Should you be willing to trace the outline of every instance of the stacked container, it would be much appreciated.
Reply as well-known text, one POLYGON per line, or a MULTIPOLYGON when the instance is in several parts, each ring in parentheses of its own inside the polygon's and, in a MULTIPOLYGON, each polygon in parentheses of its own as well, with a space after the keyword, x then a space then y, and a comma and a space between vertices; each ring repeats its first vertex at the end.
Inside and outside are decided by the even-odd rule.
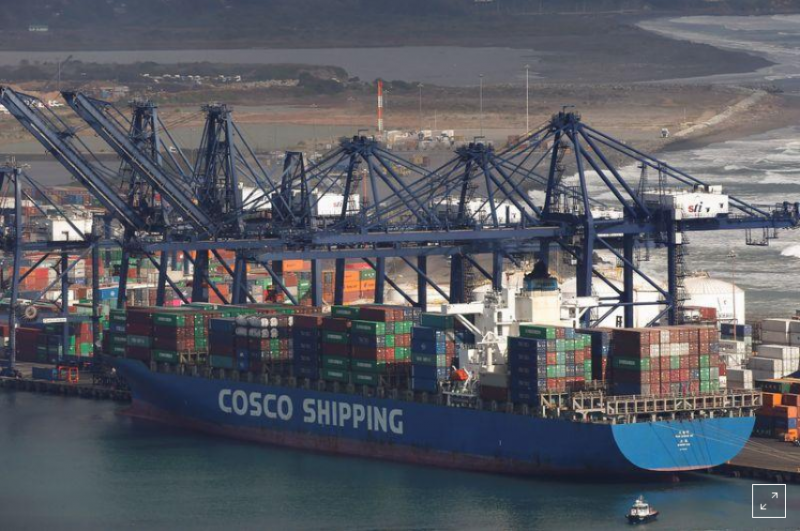
POLYGON ((742 369, 747 359, 752 355, 753 347, 752 327, 749 325, 742 325, 727 323, 722 323, 720 326, 720 354, 728 369, 742 369))
POLYGON ((331 317, 324 317, 322 321, 322 329, 320 339, 320 350, 322 366, 321 379, 342 383, 350 383, 349 369, 351 352, 350 343, 350 332, 351 324, 350 317, 358 317, 358 307, 333 307, 331 317))
POLYGON ((759 382, 762 391, 763 405, 756 413, 756 421, 753 433, 757 436, 782 439, 788 441, 794 441, 798 439, 798 424, 800 424, 800 379, 776 379, 759 382))
MULTIPOLYGON (((323 364, 321 346, 322 327, 324 318, 317 315, 299 315, 295 317, 293 331, 293 352, 292 357, 293 375, 298 378, 318 379, 320 375, 320 368, 323 364)), ((344 368, 347 363, 343 361, 340 365, 344 368)), ((347 358, 339 358, 345 360, 347 358)))
POLYGON ((235 341, 236 353, 236 369, 240 371, 247 371, 261 373, 268 367, 288 365, 292 358, 292 328, 294 317, 290 315, 276 315, 269 313, 259 313, 254 315, 241 315, 236 317, 235 341))
POLYGON ((675 326, 649 329, 620 329, 613 332, 612 364, 613 392, 618 395, 673 395, 714 392, 719 390, 720 367, 718 333, 713 327, 675 326))
POLYGON ((611 367, 609 363, 609 357, 612 347, 612 337, 613 329, 607 328, 598 328, 596 329, 578 329, 577 332, 588 335, 590 339, 591 363, 592 371, 591 380, 600 381, 606 381, 610 379, 610 375, 611 367))
POLYGON ((521 324, 519 338, 510 337, 508 344, 508 359, 509 381, 512 401, 531 404, 536 403, 540 393, 558 393, 582 389, 586 381, 592 379, 591 337, 570 328, 543 325, 521 324))
POLYGON ((436 392, 440 381, 447 380, 452 366, 459 365, 458 359, 466 354, 469 348, 474 345, 475 339, 472 334, 465 330, 458 329, 454 316, 434 313, 421 313, 419 326, 413 326, 411 334, 411 363, 412 389, 417 391, 436 392))

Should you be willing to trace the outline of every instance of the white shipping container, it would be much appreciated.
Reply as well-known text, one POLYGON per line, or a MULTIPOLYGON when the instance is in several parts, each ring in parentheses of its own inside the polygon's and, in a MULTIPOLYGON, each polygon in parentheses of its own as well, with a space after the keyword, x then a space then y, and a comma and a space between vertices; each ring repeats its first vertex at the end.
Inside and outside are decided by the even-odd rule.
POLYGON ((800 347, 794 347, 785 345, 766 344, 758 346, 758 356, 775 359, 786 360, 800 356, 800 347))
POLYGON ((787 319, 766 319, 761 322, 762 331, 779 332, 785 334, 789 332, 789 327, 792 321, 793 320, 787 319))
MULTIPOLYGON (((327 194, 319 196, 315 196, 316 206, 316 215, 320 217, 335 217, 341 215, 344 200, 344 196, 339 194, 327 194)), ((359 211, 360 207, 360 197, 357 195, 351 195, 347 211, 351 213, 359 211)))
POLYGON ((748 348, 746 344, 742 341, 724 340, 720 340, 720 350, 725 352, 729 352, 739 354, 743 354, 747 353, 748 348))
POLYGON ((764 343, 784 345, 790 345, 790 335, 785 332, 774 331, 766 330, 762 330, 762 336, 761 338, 764 343))
POLYGON ((800 319, 794 319, 790 321, 789 328, 789 332, 792 334, 796 334, 800 335, 800 319))
MULTIPOLYGON (((82 241, 83 239, 79 233, 64 219, 48 219, 48 236, 50 241, 82 241)), ((78 228, 85 236, 90 236, 92 228, 92 219, 75 218, 70 220, 74 226, 78 228)))
POLYGON ((728 196, 724 194, 676 191, 674 192, 668 192, 665 196, 659 193, 646 193, 644 196, 646 202, 651 204, 665 202, 667 207, 675 210, 681 213, 681 218, 711 218, 729 213, 729 201, 728 196))
POLYGON ((764 371, 769 372, 772 374, 781 374, 783 370, 783 363, 782 359, 777 359, 762 357, 752 357, 748 363, 748 368, 754 371, 764 371))

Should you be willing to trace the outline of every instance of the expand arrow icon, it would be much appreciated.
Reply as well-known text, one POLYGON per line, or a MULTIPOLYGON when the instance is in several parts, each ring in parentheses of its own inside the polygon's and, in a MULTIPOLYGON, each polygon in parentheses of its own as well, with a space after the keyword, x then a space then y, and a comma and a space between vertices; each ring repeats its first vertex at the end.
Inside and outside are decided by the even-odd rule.
POLYGON ((760 505, 760 510, 765 511, 767 510, 766 505, 767 504, 763 503, 761 504, 760 505))
POLYGON ((779 493, 777 492, 772 492, 772 499, 778 499, 779 497, 779 493))

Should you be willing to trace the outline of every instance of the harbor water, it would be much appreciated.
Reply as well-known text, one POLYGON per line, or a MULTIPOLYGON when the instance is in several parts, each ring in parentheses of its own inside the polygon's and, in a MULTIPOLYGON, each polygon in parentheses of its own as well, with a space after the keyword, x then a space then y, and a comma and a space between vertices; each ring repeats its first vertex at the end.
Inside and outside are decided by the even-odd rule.
POLYGON ((5 530, 213 529, 620 529, 627 525, 623 516, 637 495, 642 494, 661 512, 660 520, 647 529, 790 529, 798 523, 791 515, 800 515, 800 487, 788 486, 788 520, 751 520, 751 482, 698 473, 679 483, 628 484, 527 479, 458 472, 359 459, 325 456, 218 439, 133 420, 119 413, 125 408, 111 403, 0 390, 0 512, 5 530))

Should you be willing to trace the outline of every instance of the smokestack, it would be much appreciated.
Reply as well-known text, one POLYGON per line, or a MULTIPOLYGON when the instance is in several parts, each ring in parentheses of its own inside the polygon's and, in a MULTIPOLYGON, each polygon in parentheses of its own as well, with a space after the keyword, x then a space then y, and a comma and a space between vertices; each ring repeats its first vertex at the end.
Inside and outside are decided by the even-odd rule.
POLYGON ((377 113, 378 131, 381 135, 384 129, 383 126, 383 106, 384 108, 383 99, 383 84, 382 80, 378 80, 378 90, 377 113))

